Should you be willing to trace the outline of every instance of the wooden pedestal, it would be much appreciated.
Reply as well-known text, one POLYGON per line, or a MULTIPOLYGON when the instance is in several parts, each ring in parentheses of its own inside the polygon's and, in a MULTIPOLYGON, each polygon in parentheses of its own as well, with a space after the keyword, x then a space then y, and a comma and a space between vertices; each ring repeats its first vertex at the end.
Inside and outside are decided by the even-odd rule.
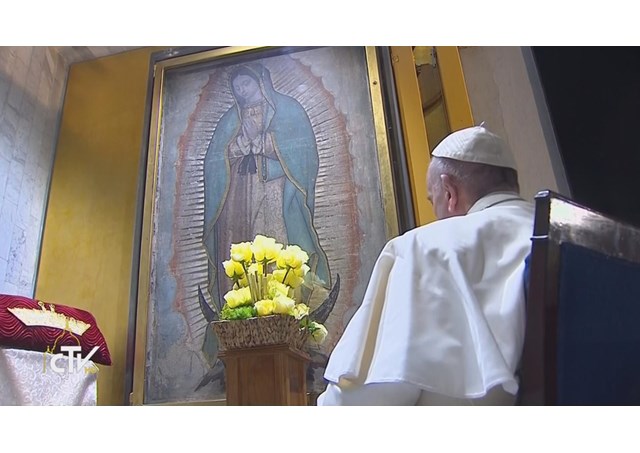
POLYGON ((309 356, 286 345, 265 346, 242 349, 233 349, 221 352, 219 357, 223 360, 225 367, 227 405, 307 405, 306 378, 306 370, 309 360, 309 356))

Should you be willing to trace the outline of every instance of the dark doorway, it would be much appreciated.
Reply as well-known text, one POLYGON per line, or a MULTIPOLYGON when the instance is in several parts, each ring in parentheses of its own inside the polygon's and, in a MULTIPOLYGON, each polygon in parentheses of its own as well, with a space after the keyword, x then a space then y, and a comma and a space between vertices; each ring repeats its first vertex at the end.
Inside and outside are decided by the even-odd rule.
POLYGON ((638 138, 640 130, 640 47, 533 47, 532 49, 556 134, 558 145, 573 198, 581 204, 640 226, 640 147, 638 138))

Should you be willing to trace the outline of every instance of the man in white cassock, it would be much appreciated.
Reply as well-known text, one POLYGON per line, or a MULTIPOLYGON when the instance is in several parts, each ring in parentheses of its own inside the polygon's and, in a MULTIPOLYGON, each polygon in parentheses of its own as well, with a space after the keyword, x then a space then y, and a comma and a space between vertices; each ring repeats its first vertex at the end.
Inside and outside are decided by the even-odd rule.
POLYGON ((505 142, 482 125, 451 133, 435 148, 427 174, 428 197, 433 205, 438 221, 414 229, 388 242, 377 259, 362 304, 351 320, 331 355, 325 373, 328 387, 318 398, 318 405, 417 405, 514 404, 518 389, 516 373, 523 347, 525 319, 523 276, 524 260, 530 251, 533 228, 533 205, 520 197, 515 161, 505 142))

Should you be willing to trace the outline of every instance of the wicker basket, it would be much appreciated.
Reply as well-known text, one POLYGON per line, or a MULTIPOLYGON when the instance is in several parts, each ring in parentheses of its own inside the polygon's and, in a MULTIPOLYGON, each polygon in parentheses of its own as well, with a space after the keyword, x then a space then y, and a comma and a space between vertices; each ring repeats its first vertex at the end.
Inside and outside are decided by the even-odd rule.
POLYGON ((271 315, 272 316, 257 317, 240 320, 225 320, 212 322, 213 328, 219 340, 220 351, 284 344, 290 345, 297 349, 302 350, 308 337, 308 330, 300 330, 299 323, 293 316, 271 315))

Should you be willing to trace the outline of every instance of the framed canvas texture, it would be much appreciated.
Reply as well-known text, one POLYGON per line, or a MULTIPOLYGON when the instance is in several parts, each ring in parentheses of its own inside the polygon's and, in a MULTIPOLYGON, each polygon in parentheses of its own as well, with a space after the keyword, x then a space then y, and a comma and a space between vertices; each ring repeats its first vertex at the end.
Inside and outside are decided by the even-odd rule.
POLYGON ((225 400, 224 366, 218 356, 218 343, 209 322, 216 320, 229 284, 221 264, 229 258, 230 243, 251 241, 257 233, 272 236, 282 243, 298 245, 309 253, 311 268, 317 278, 309 304, 312 311, 333 296, 333 303, 322 318, 330 334, 322 345, 309 348, 311 359, 307 374, 307 390, 316 395, 325 389, 323 374, 328 357, 362 299, 376 258, 388 239, 398 234, 398 220, 377 53, 375 48, 361 47, 277 48, 229 47, 194 52, 157 61, 154 68, 140 245, 133 383, 133 404, 223 404, 225 400))

